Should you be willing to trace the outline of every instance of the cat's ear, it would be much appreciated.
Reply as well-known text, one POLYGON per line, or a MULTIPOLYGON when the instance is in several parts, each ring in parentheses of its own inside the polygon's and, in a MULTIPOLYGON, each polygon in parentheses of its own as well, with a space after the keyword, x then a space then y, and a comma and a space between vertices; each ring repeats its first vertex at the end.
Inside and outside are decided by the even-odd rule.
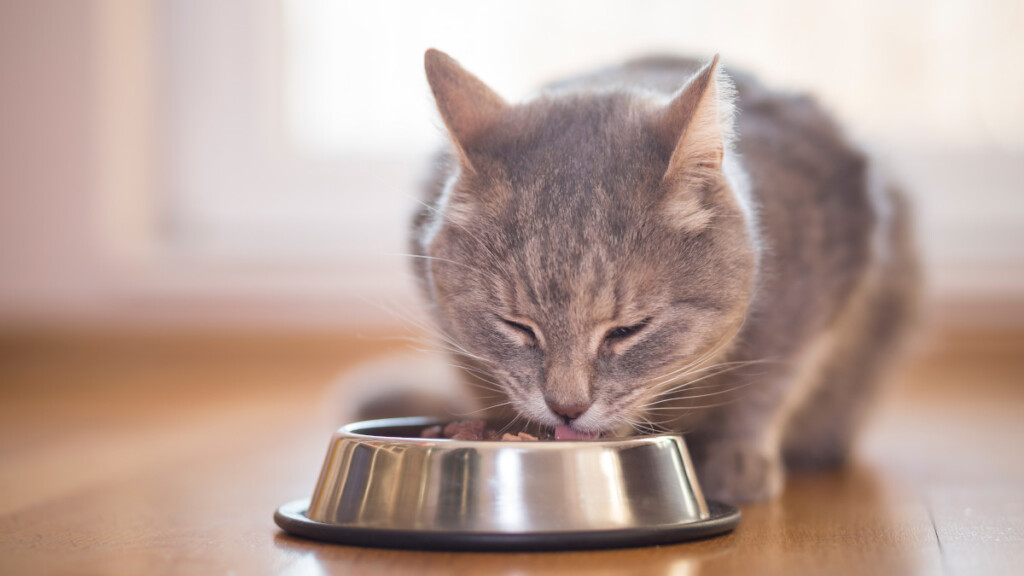
POLYGON ((720 173, 724 154, 731 142, 734 107, 733 102, 734 90, 730 80, 718 69, 719 58, 717 54, 713 59, 702 67, 672 98, 669 104, 659 111, 655 120, 655 129, 659 139, 666 150, 672 150, 669 164, 664 179, 692 178, 701 179, 720 173))
POLYGON ((428 81, 436 101, 438 109, 463 163, 472 170, 466 150, 498 120, 508 105, 501 97, 475 76, 460 66, 458 62, 446 54, 435 49, 428 49, 425 54, 425 68, 428 81))

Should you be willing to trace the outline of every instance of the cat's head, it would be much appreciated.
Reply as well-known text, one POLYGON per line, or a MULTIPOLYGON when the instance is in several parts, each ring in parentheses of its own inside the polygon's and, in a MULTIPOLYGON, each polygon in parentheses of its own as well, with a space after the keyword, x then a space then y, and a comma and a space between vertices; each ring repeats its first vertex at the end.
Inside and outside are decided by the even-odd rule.
POLYGON ((426 53, 426 73, 453 146, 449 180, 420 242, 427 258, 426 281, 443 329, 460 348, 479 358, 507 395, 515 410, 530 420, 549 425, 568 423, 579 432, 610 431, 632 420, 647 402, 731 339, 742 322, 751 298, 756 262, 747 209, 740 203, 723 171, 723 158, 729 154, 732 106, 730 85, 713 61, 702 68, 670 98, 628 89, 547 92, 520 104, 509 104, 447 55, 433 50, 426 53))

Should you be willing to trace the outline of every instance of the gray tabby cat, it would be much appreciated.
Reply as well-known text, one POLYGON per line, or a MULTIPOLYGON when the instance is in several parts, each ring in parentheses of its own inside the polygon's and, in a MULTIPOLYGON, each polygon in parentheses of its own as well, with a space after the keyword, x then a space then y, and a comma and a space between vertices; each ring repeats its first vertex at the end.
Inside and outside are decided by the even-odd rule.
POLYGON ((646 59, 556 83, 525 102, 511 105, 444 53, 430 49, 425 58, 427 77, 452 142, 414 220, 412 239, 417 274, 441 332, 454 351, 472 390, 495 386, 508 401, 509 414, 580 437, 661 428, 685 431, 706 493, 718 499, 748 501, 772 497, 782 489, 785 467, 834 465, 843 462, 873 386, 902 333, 911 307, 916 268, 910 245, 904 203, 895 189, 873 178, 870 163, 822 110, 807 98, 770 91, 745 74, 729 79, 717 64, 672 58, 646 59))

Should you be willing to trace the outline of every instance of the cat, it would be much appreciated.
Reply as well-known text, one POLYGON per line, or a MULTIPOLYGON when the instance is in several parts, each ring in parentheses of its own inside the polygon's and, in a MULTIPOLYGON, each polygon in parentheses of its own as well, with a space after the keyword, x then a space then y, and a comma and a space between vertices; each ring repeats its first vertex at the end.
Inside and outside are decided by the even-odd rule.
POLYGON ((425 55, 425 73, 449 138, 411 225, 415 274, 441 336, 471 393, 484 403, 503 400, 487 414, 496 419, 516 418, 586 437, 658 430, 683 431, 707 496, 734 502, 762 500, 780 494, 787 468, 832 466, 844 462, 876 384, 905 335, 914 308, 917 274, 907 203, 898 188, 880 178, 871 161, 812 99, 770 90, 748 74, 724 72, 717 57, 705 63, 686 58, 652 57, 556 82, 521 103, 509 103, 445 53, 431 49, 425 55))

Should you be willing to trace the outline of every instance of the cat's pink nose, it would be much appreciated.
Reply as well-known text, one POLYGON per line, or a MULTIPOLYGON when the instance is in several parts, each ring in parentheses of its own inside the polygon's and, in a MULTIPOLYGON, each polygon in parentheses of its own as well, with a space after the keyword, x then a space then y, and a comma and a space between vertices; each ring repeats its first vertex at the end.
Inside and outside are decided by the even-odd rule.
POLYGON ((589 407, 589 405, 581 404, 563 404, 550 401, 547 401, 549 408, 556 414, 566 420, 567 423, 580 417, 589 407))

